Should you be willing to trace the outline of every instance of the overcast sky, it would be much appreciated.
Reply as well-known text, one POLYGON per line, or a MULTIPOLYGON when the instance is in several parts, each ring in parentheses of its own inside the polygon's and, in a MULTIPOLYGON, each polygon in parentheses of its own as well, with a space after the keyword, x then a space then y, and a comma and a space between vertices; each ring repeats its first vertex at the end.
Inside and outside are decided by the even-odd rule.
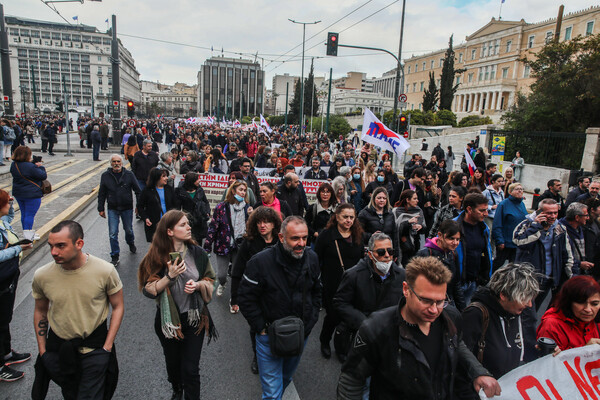
MULTIPOLYGON (((127 36, 119 36, 125 46, 132 54, 141 79, 170 84, 177 82, 197 84, 197 72, 207 58, 220 55, 223 47, 226 57, 241 57, 228 52, 244 53, 246 58, 256 53, 265 59, 266 85, 270 88, 274 74, 301 75, 302 26, 289 22, 288 18, 303 22, 322 21, 316 25, 306 25, 306 72, 310 68, 310 57, 315 57, 315 73, 323 77, 332 67, 334 77, 344 76, 348 71, 366 72, 369 77, 378 76, 396 66, 392 56, 353 49, 339 48, 338 57, 325 57, 325 43, 328 31, 340 32, 340 43, 386 48, 397 54, 398 49, 402 0, 278 0, 224 0, 218 1, 176 0, 104 0, 100 2, 86 0, 83 5, 79 2, 54 4, 65 18, 74 23, 72 17, 77 15, 80 23, 94 26, 104 32, 107 28, 105 20, 113 14, 117 16, 117 33, 126 34, 208 48, 208 50, 140 39, 127 36), (393 4, 361 22, 364 18, 391 4, 393 4)), ((454 33, 454 43, 459 44, 469 35, 499 15, 501 0, 407 0, 403 50, 403 58, 445 48, 450 35, 454 33)), ((502 7, 502 20, 524 20, 529 23, 556 17, 560 3, 565 3, 565 13, 581 10, 597 4, 592 0, 506 0, 502 7)), ((64 22, 58 15, 39 0, 10 0, 3 2, 5 15, 58 22, 64 22)))

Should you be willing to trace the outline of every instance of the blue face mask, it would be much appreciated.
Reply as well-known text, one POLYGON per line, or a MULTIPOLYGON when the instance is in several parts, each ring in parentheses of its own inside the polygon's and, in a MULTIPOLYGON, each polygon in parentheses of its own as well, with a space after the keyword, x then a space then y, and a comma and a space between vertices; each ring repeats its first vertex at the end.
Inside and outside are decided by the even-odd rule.
POLYGON ((353 176, 354 180, 359 180, 361 176, 360 174, 354 174, 353 176))
POLYGON ((237 194, 234 195, 235 199, 239 202, 241 202, 245 199, 237 194))
POLYGON ((382 176, 377 176, 377 181, 381 183, 383 183, 385 178, 382 176))

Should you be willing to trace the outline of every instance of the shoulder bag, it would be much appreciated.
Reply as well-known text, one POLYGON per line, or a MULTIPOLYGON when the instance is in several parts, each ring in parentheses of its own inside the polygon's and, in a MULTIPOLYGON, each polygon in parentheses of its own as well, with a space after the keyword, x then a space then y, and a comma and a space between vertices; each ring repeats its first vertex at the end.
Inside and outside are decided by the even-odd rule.
POLYGON ((24 177, 20 171, 17 161, 16 163, 15 161, 15 165, 19 173, 23 178, 31 183, 41 189, 43 195, 48 194, 52 192, 52 187, 51 183, 47 180, 42 180, 41 182, 41 186, 38 184, 29 179, 24 177))
POLYGON ((489 313, 486 306, 480 302, 472 302, 468 307, 474 307, 479 309, 482 313, 482 329, 480 338, 477 343, 478 350, 476 355, 479 362, 482 363, 483 361, 483 356, 486 344, 485 339, 486 334, 489 324, 489 313))

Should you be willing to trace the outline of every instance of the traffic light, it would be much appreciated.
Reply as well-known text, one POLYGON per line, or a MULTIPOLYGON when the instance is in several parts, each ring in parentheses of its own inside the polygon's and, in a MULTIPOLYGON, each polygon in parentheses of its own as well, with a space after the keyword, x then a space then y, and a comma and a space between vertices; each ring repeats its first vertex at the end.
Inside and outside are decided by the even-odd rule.
POLYGON ((128 101, 127 104, 127 113, 128 117, 132 118, 134 117, 135 109, 134 102, 132 101, 128 101))
POLYGON ((409 122, 407 116, 401 114, 399 118, 399 133, 403 133, 408 131, 408 124, 409 122))
POLYGON ((58 100, 53 103, 57 106, 56 107, 55 111, 62 112, 64 112, 64 103, 61 99, 58 100))
POLYGON ((329 32, 328 35, 327 46, 327 50, 326 55, 331 56, 337 56, 339 34, 337 33, 329 32))

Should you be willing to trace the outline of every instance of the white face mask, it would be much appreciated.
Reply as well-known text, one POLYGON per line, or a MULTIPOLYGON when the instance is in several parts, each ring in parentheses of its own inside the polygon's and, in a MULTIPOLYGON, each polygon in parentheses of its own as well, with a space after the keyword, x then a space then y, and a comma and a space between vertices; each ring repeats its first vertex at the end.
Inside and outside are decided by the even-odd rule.
POLYGON ((377 261, 374 257, 374 256, 372 253, 373 259, 373 260, 378 271, 385 275, 388 273, 392 263, 392 261, 386 262, 381 261, 377 261))

